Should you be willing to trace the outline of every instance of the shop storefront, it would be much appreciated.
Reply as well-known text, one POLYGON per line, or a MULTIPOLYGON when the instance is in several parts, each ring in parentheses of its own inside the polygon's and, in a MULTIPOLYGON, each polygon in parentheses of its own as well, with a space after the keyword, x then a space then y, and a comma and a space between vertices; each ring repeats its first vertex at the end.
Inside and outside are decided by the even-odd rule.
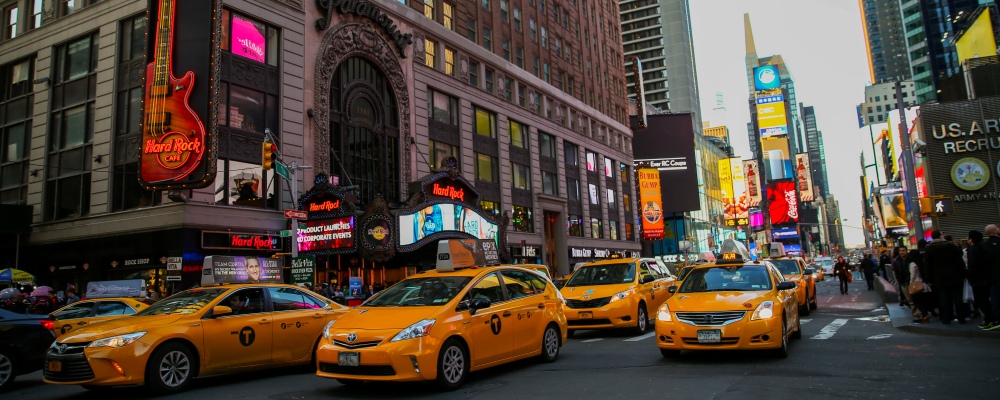
POLYGON ((569 255, 571 264, 575 267, 577 263, 582 263, 607 259, 618 258, 636 258, 641 257, 639 250, 627 250, 591 247, 569 247, 569 255))
POLYGON ((541 246, 523 245, 511 246, 512 263, 517 264, 538 264, 542 263, 542 253, 541 246))

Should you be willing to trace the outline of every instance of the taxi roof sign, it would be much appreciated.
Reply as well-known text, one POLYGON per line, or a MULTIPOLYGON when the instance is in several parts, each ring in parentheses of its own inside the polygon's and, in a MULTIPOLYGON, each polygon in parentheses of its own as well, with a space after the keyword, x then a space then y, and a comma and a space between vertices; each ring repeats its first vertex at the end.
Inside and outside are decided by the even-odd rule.
POLYGON ((741 242, 731 239, 726 239, 721 246, 721 254, 715 264, 733 264, 738 263, 742 264, 751 259, 749 252, 745 246, 741 242))
POLYGON ((132 279, 130 280, 100 281, 93 281, 88 283, 84 297, 88 299, 104 298, 123 297, 143 298, 146 297, 146 287, 145 280, 141 279, 132 279))
POLYGON ((451 272, 458 268, 466 268, 476 266, 496 265, 500 264, 499 253, 496 243, 491 240, 467 239, 452 239, 438 241, 438 253, 435 267, 438 272, 451 272))
POLYGON ((219 284, 246 283, 282 283, 282 269, 278 259, 259 257, 227 256, 208 256, 204 258, 201 286, 211 286, 219 284))

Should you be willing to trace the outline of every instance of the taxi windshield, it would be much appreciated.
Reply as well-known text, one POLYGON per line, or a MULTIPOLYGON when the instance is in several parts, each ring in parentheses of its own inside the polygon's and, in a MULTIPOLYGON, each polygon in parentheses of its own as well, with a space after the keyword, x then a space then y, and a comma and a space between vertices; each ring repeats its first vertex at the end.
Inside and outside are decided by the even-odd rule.
POLYGON ((721 291, 762 291, 771 290, 771 283, 767 271, 764 266, 733 266, 727 267, 697 268, 692 270, 684 280, 679 292, 686 293, 691 293, 721 291))
POLYGON ((569 287, 613 284, 630 283, 635 280, 635 268, 634 264, 628 263, 620 263, 616 264, 604 264, 585 266, 576 271, 565 286, 569 287))
POLYGON ((773 264, 774 264, 783 275, 787 275, 800 274, 799 268, 798 264, 796 260, 788 259, 782 259, 780 260, 768 260, 773 264))
POLYGON ((407 279, 387 289, 368 301, 363 305, 372 307, 385 306, 426 306, 443 305, 450 301, 471 281, 471 277, 459 276, 461 277, 432 277, 407 279))
POLYGON ((226 291, 226 289, 218 288, 210 289, 197 289, 181 292, 160 301, 136 314, 137 316, 146 315, 183 315, 192 314, 202 309, 220 295, 226 291))

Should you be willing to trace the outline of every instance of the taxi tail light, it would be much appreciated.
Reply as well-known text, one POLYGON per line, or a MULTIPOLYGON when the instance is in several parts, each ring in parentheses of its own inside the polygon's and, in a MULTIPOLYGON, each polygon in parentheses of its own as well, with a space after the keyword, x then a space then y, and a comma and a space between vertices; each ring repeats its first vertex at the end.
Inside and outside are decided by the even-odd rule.
POLYGON ((44 319, 38 321, 44 328, 51 332, 54 332, 54 321, 48 319, 44 319))
POLYGON ((760 303, 753 313, 751 320, 757 320, 766 319, 770 318, 774 316, 774 312, 773 308, 775 303, 771 300, 760 303))

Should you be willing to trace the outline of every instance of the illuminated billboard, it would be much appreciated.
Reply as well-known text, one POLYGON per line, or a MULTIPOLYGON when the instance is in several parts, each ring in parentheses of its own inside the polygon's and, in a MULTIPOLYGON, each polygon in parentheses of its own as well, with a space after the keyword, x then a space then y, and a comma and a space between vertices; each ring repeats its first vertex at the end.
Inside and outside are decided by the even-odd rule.
POLYGON ((354 244, 355 220, 354 216, 344 217, 305 221, 305 228, 298 229, 297 233, 298 251, 311 251, 353 248, 354 244))
POLYGON ((763 230, 765 228, 763 212, 759 210, 755 210, 750 212, 749 213, 749 218, 751 230, 755 232, 763 230))
POLYGON ((814 200, 814 196, 812 186, 811 172, 808 153, 796 154, 796 175, 801 202, 810 202, 814 200))
POLYGON ((640 186, 640 199, 642 219, 643 239, 659 239, 664 237, 664 223, 662 207, 662 199, 660 179, 660 171, 654 168, 640 168, 638 171, 638 182, 640 186))
POLYGON ((989 9, 982 11, 973 24, 960 35, 955 43, 959 64, 970 58, 993 56, 997 54, 997 47, 989 9))
POLYGON ((767 181, 791 179, 793 175, 791 156, 789 149, 787 137, 776 137, 761 140, 761 146, 764 157, 764 162, 766 170, 767 181))
POLYGON ((748 199, 748 205, 751 207, 757 207, 762 200, 762 193, 760 176, 759 163, 755 160, 743 160, 743 166, 745 181, 745 186, 748 199))
POLYGON ((783 101, 770 103, 756 104, 758 127, 761 138, 770 136, 781 135, 787 135, 788 131, 785 104, 783 101))
POLYGON ((768 202, 768 207, 772 226, 777 226, 798 223, 799 219, 798 206, 798 201, 794 182, 778 182, 772 183, 767 186, 768 202))
POLYGON ((763 66, 754 68, 753 72, 754 74, 754 86, 756 91, 776 89, 780 87, 780 76, 777 67, 773 66, 763 66))
POLYGON ((431 205, 412 213, 399 215, 399 245, 404 246, 414 244, 426 239, 430 240, 435 234, 450 232, 461 232, 478 239, 488 239, 497 240, 498 226, 487 218, 482 216, 477 210, 462 205, 449 203, 440 203, 431 205))
POLYGON ((745 190, 745 179, 743 171, 743 165, 740 159, 736 158, 730 159, 723 159, 719 161, 719 172, 720 182, 722 189, 722 198, 724 206, 724 218, 726 226, 741 226, 749 224, 748 215, 750 201, 745 190))

